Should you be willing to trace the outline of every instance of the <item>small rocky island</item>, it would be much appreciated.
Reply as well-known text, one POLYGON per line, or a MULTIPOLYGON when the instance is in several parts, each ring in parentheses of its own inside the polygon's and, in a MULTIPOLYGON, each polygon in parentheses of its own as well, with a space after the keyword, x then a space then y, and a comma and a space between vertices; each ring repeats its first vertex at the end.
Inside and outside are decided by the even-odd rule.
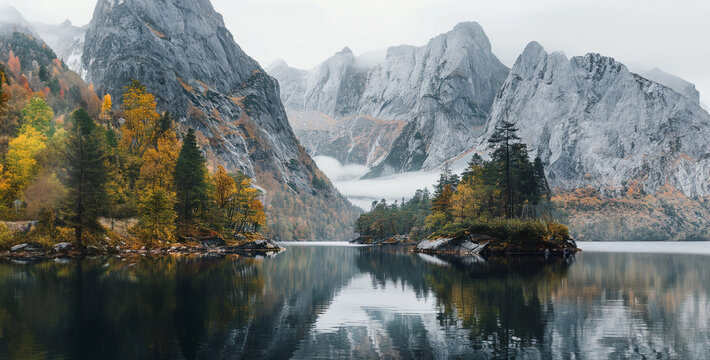
POLYGON ((429 254, 479 255, 486 257, 519 256, 567 257, 572 256, 581 251, 577 246, 575 241, 570 237, 557 239, 548 241, 525 242, 521 241, 507 240, 482 234, 471 234, 466 233, 455 236, 449 237, 438 237, 434 239, 425 239, 417 244, 414 251, 429 254))
POLYGON ((477 153, 473 154, 467 166, 461 174, 455 174, 445 163, 432 195, 427 188, 418 190, 410 200, 388 204, 385 199, 373 202, 370 211, 361 215, 355 222, 355 229, 362 235, 355 243, 386 244, 384 240, 376 242, 370 239, 386 239, 394 234, 409 234, 410 239, 425 239, 417 243, 414 251, 422 253, 493 256, 517 256, 564 257, 573 255, 580 251, 566 226, 555 219, 554 205, 550 202, 552 193, 546 178, 544 164, 540 158, 530 159, 527 147, 516 134, 518 130, 514 122, 501 121, 494 128, 488 141, 490 152, 486 155, 491 159, 485 160, 477 153))

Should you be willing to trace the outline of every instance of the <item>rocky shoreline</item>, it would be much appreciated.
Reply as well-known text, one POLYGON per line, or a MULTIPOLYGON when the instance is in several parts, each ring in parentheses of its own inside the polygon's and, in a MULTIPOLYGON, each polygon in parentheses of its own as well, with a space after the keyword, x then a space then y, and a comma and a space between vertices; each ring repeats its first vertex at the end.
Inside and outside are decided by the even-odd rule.
POLYGON ((152 256, 217 255, 231 255, 254 256, 281 252, 286 249, 271 240, 263 239, 251 241, 246 241, 233 245, 228 245, 221 239, 202 239, 194 245, 174 245, 168 248, 145 248, 135 249, 116 247, 90 245, 86 248, 80 249, 69 243, 59 243, 50 249, 36 243, 25 243, 13 246, 10 250, 0 253, 0 260, 40 261, 45 260, 79 258, 89 256, 152 256))
POLYGON ((562 242, 551 243, 536 247, 525 247, 507 242, 501 240, 487 235, 477 234, 465 234, 454 237, 446 238, 426 239, 418 243, 413 251, 428 254, 447 254, 451 255, 496 257, 525 256, 533 256, 549 258, 552 257, 566 257, 573 256, 582 250, 577 247, 575 240, 571 238, 566 239, 562 242))
POLYGON ((360 237, 354 240, 350 241, 350 244, 360 245, 383 246, 412 246, 417 245, 417 242, 413 240, 407 235, 397 235, 382 239, 377 239, 369 237, 360 237))

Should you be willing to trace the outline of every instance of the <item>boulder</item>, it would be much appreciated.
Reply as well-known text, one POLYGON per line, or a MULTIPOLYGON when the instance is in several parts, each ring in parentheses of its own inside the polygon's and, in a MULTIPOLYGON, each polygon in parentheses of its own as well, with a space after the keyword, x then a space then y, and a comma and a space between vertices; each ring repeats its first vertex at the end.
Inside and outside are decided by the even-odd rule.
POLYGON ((214 237, 216 238, 208 238, 200 239, 199 242, 201 245, 210 248, 220 247, 226 245, 225 241, 223 239, 214 237))
POLYGON ((53 247, 56 252, 63 252, 71 250, 73 247, 73 245, 69 243, 64 242, 56 244, 54 247, 53 247))
POLYGON ((418 243, 415 249, 415 251, 426 253, 444 253, 455 254, 476 255, 480 253, 485 249, 492 238, 485 235, 474 235, 470 234, 451 238, 439 238, 432 240, 426 239, 418 243))
POLYGON ((32 252, 41 251, 43 247, 39 244, 35 243, 22 243, 24 244, 19 244, 14 246, 9 250, 12 252, 32 252))
POLYGON ((269 240, 263 239, 247 242, 240 245, 226 247, 224 248, 226 252, 240 253, 243 252, 266 252, 281 251, 285 249, 279 245, 269 240))
POLYGON ((13 252, 17 252, 22 251, 29 245, 26 243, 22 243, 24 244, 19 244, 12 247, 11 247, 10 251, 13 252))

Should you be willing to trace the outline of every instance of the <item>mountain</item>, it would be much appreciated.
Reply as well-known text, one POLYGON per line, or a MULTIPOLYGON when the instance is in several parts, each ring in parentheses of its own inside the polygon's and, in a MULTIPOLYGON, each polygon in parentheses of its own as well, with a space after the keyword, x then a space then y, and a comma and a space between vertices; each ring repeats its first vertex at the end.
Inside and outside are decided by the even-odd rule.
POLYGON ((313 154, 332 157, 344 165, 359 164, 374 166, 378 164, 388 155, 388 151, 404 127, 406 123, 402 121, 385 121, 366 116, 355 116, 337 120, 325 116, 321 113, 309 113, 303 114, 289 113, 289 118, 297 137, 301 139, 302 144, 313 154))
MULTIPOLYGON (((509 71, 493 54, 490 43, 481 26, 476 23, 460 23, 451 31, 436 37, 423 47, 401 46, 388 48, 385 59, 373 66, 373 59, 379 58, 375 53, 359 59, 347 47, 311 71, 296 70, 280 62, 271 71, 282 85, 281 97, 290 114, 310 114, 322 118, 333 118, 346 122, 361 121, 363 116, 381 121, 398 121, 406 123, 384 150, 385 157, 372 154, 359 159, 382 159, 372 163, 360 162, 374 167, 367 177, 373 177, 401 172, 433 168, 475 144, 475 139, 482 131, 492 102, 509 71)), ((319 149, 334 148, 349 149, 348 144, 327 144, 319 132, 307 133, 298 134, 312 155, 320 155, 319 149)), ((378 137, 369 137, 369 149, 382 148, 374 143, 378 137)), ((346 158, 348 154, 341 152, 337 158, 346 158)), ((353 127, 339 123, 340 127, 353 127)))
POLYGON ((13 7, 2 4, 0 4, 0 34, 7 35, 11 34, 16 31, 28 34, 36 37, 37 35, 31 25, 22 15, 18 10, 13 7))
POLYGON ((707 140, 710 135, 710 115, 694 101, 666 87, 631 72, 622 64, 609 57, 593 54, 568 59, 561 53, 548 54, 537 42, 528 45, 515 64, 493 105, 486 133, 479 141, 479 149, 483 148, 499 122, 507 120, 515 123, 520 130, 519 134, 546 165, 551 186, 566 189, 592 187, 614 196, 636 188, 650 194, 669 184, 688 196, 710 196, 710 144, 707 140))
MULTIPOLYGON (((156 98, 159 110, 171 112, 181 128, 194 127, 211 168, 221 163, 229 170, 241 170, 253 178, 272 196, 283 191, 316 208, 307 211, 332 211, 351 218, 322 223, 322 229, 313 232, 309 239, 343 237, 351 232, 349 223, 357 212, 333 187, 300 145, 288 123, 286 113, 279 97, 279 84, 238 46, 224 24, 222 16, 214 10, 209 0, 170 0, 158 2, 150 0, 114 1, 99 0, 86 33, 81 65, 87 81, 93 84, 99 93, 109 93, 118 105, 124 88, 133 79, 140 81, 156 98)), ((299 210, 292 219, 294 223, 305 222, 303 211, 299 210)))
POLYGON ((649 71, 643 72, 641 75, 648 79, 666 86, 672 89, 699 104, 700 102, 700 94, 695 85, 679 77, 664 71, 658 68, 654 68, 649 71))
POLYGON ((77 27, 73 25, 68 19, 59 25, 53 25, 37 22, 33 23, 32 26, 38 33, 57 54, 58 58, 64 62, 72 70, 80 74, 82 73, 81 61, 83 52, 85 36, 88 26, 77 27))

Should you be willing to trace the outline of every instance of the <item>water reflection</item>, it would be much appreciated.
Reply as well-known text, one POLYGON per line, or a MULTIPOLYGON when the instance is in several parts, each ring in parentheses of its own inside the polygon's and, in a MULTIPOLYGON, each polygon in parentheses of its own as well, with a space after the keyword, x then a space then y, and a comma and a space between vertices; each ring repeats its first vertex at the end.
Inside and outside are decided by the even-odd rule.
POLYGON ((296 246, 273 258, 182 258, 88 259, 66 263, 0 264, 0 358, 15 359, 115 359, 348 358, 617 358, 621 357, 704 358, 710 349, 710 302, 710 257, 689 255, 584 253, 574 261, 535 261, 527 260, 487 261, 475 258, 421 256, 402 249, 296 246))

